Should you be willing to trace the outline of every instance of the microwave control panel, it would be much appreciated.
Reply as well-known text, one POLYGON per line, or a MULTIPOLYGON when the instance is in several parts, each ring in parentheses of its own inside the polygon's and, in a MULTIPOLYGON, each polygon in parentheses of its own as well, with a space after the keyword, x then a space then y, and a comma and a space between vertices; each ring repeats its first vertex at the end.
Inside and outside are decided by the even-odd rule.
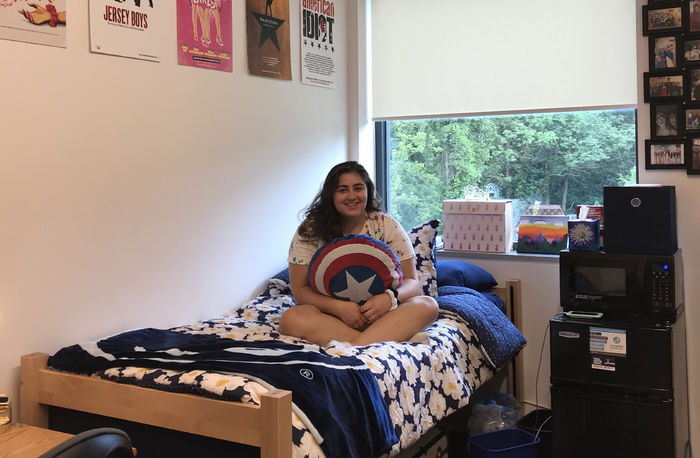
POLYGON ((675 286, 674 275, 672 268, 669 264, 653 263, 650 267, 650 275, 651 311, 658 311, 674 307, 674 298, 675 286))

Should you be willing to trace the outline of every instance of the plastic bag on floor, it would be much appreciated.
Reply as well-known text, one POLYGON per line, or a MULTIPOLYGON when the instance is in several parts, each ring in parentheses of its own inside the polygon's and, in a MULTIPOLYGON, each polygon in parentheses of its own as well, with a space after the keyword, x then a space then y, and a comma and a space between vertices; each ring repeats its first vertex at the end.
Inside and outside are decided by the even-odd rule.
POLYGON ((472 412, 467 424, 470 435, 479 434, 507 428, 516 428, 518 420, 521 418, 520 404, 514 397, 508 394, 500 393, 496 393, 483 402, 472 407, 472 412))

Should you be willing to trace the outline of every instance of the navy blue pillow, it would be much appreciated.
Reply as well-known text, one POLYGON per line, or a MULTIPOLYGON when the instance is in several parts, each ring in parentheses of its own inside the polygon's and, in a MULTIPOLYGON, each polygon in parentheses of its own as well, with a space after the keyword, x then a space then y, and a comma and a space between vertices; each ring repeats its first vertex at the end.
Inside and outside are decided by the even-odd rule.
POLYGON ((290 283, 289 272, 289 270, 290 269, 286 268, 281 271, 272 277, 272 278, 281 280, 287 283, 290 283))
POLYGON ((455 260, 438 260, 436 264, 438 286, 461 286, 473 289, 477 291, 485 291, 497 285, 495 278, 487 271, 480 267, 465 261, 455 260))

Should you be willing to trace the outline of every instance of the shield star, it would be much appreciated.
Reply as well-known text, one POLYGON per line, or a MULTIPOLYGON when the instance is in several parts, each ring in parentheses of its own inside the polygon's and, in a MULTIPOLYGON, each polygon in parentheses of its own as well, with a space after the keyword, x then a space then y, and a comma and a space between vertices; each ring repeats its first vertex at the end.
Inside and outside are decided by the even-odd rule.
POLYGON ((372 297, 372 293, 370 292, 370 288, 376 276, 376 273, 369 278, 359 283, 346 269, 345 273, 346 275, 347 287, 345 290, 334 293, 338 297, 353 300, 350 298, 362 298, 361 301, 365 301, 371 297, 372 297))

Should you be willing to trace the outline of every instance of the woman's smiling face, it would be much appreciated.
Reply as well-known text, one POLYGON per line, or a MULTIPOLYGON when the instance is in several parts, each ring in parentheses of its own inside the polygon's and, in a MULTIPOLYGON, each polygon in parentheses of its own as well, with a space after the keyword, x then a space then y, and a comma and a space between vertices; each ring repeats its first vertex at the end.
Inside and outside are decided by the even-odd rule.
POLYGON ((333 197, 333 203, 335 208, 343 218, 356 218, 364 214, 367 202, 367 188, 361 176, 355 172, 343 173, 339 178, 338 184, 333 197))

